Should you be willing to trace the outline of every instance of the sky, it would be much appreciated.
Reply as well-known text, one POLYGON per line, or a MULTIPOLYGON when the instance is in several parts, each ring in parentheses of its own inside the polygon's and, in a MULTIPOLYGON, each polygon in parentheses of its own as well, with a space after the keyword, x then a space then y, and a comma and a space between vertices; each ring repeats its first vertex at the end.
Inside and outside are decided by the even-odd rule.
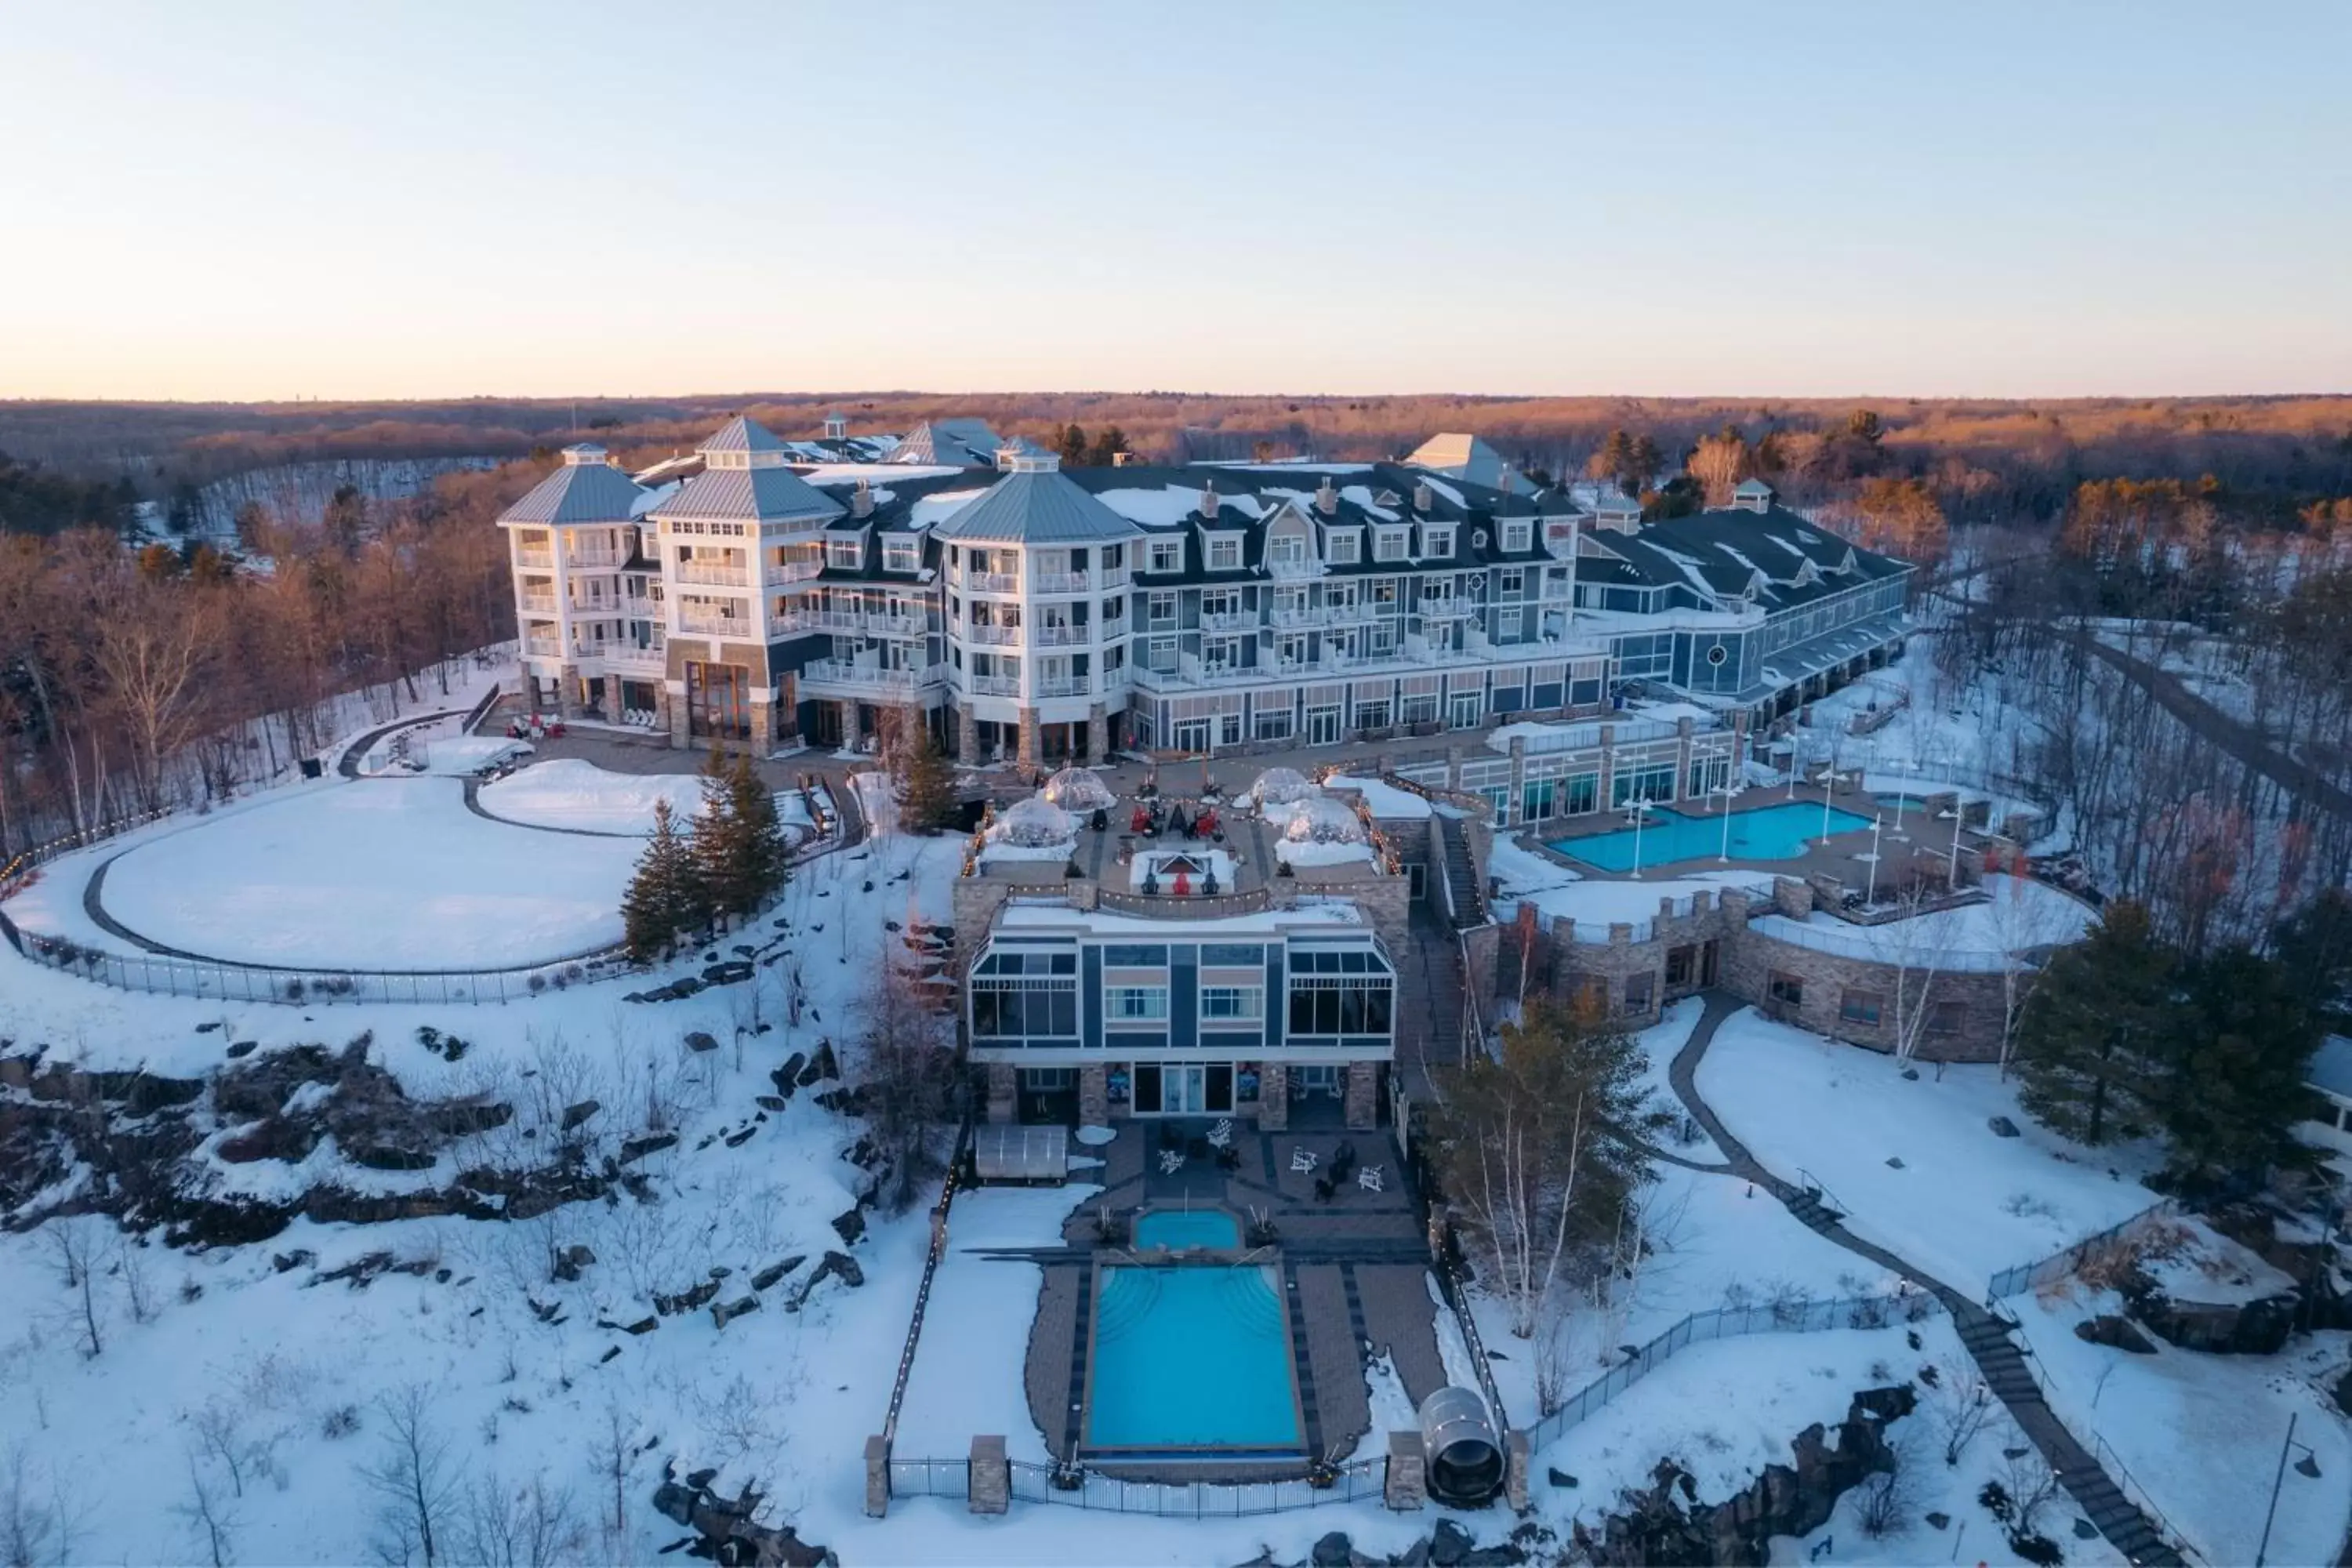
POLYGON ((856 389, 1839 395, 2133 395, 2352 390, 2352 8, 2346 1, 1782 5, 1104 0, 1095 5, 601 5, 0 0, 0 396, 222 399, 635 395, 856 389))

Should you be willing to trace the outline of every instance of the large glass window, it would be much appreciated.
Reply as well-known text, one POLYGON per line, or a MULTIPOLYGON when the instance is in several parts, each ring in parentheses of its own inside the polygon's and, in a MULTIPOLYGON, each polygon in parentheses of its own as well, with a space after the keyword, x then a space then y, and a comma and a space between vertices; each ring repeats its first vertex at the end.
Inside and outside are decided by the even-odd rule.
POLYGON ((1124 986, 1108 988, 1106 992, 1106 1014, 1110 1019, 1127 1021, 1163 1021, 1168 1016, 1168 992, 1165 986, 1150 987, 1124 986))
POLYGON ((1623 808, 1634 801, 1670 802, 1675 798, 1675 767, 1669 763, 1618 770, 1612 779, 1612 807, 1623 808))
POLYGON ((1203 1019, 1230 1020, 1255 1020, 1263 1017, 1264 989, 1257 987, 1206 986, 1201 991, 1201 1015, 1203 1019))

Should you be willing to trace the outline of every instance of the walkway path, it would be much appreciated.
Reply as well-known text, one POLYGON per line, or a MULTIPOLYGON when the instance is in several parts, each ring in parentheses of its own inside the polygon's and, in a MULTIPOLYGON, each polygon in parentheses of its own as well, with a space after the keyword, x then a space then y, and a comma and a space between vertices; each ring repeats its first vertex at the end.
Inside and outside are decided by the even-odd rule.
POLYGON ((376 742, 394 732, 448 719, 467 717, 469 709, 454 709, 426 713, 415 713, 365 733, 345 746, 338 762, 338 770, 344 778, 361 779, 360 765, 376 742))
POLYGON ((1727 1156, 1723 1169, 1766 1190, 1815 1233, 1932 1292, 1945 1307, 1990 1388, 2051 1465, 2062 1484, 2101 1532, 2136 1564, 2179 1565, 2183 1561, 2045 1404, 2006 1322, 1967 1296, 1886 1249, 1854 1236, 1839 1223, 1842 1215, 1824 1205, 1821 1189, 1786 1182, 1765 1168, 1729 1131, 1696 1091, 1696 1071, 1720 1024, 1748 1004, 1717 990, 1707 994, 1701 1019, 1670 1065, 1669 1077, 1674 1091, 1727 1156))

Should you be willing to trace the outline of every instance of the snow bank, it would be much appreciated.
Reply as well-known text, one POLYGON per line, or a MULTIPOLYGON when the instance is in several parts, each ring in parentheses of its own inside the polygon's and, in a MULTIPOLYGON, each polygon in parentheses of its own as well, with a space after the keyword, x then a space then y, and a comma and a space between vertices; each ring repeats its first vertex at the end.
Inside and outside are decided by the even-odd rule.
POLYGON ((667 799, 681 831, 700 810, 702 795, 699 777, 693 774, 625 774, 612 773, 580 759, 562 759, 535 764, 482 786, 478 798, 484 808, 498 816, 526 825, 606 834, 649 834, 656 803, 667 799))
POLYGON ((1378 819, 1425 819, 1432 815, 1431 803, 1426 797, 1388 783, 1377 777, 1334 775, 1324 780, 1326 788, 1354 791, 1360 794, 1371 815, 1378 819))

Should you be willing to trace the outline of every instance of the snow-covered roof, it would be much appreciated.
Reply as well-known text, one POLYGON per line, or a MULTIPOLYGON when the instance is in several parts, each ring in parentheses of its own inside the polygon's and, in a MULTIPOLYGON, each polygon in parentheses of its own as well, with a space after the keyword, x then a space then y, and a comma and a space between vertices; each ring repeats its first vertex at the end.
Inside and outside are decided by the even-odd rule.
POLYGON ((498 521, 501 523, 546 524, 585 524, 630 521, 636 514, 646 491, 625 475, 597 458, 574 458, 568 451, 564 464, 503 511, 498 521))
POLYGON ((786 468, 712 468, 685 482, 677 496, 652 509, 658 519, 711 519, 753 521, 804 518, 832 519, 845 511, 838 502, 786 468))
POLYGON ((704 454, 721 453, 785 452, 786 443, 761 426, 746 416, 738 416, 729 421, 697 448, 704 454))
POLYGON ((1475 433, 1449 432, 1433 436, 1405 459, 1409 466, 1442 472, 1480 485, 1498 485, 1506 468, 1499 455, 1475 433))
POLYGON ((1141 530, 1055 470, 1013 472, 937 526, 938 537, 958 541, 1036 544, 1112 542, 1139 536, 1141 530))

